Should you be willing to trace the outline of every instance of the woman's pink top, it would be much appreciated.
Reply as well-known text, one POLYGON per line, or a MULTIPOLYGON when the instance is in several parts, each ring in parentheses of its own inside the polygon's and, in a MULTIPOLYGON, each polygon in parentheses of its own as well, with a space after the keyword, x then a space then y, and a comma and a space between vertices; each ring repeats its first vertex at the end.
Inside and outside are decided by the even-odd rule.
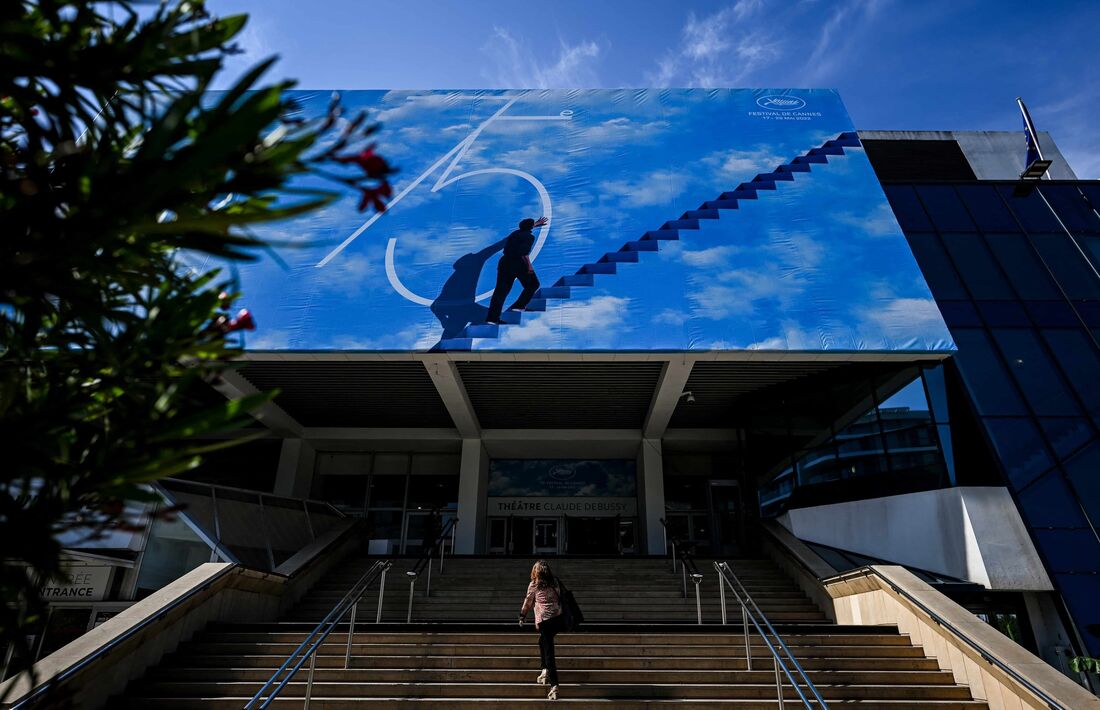
POLYGON ((555 586, 546 586, 538 587, 533 580, 529 586, 519 615, 525 619, 533 604, 534 608, 536 628, 545 620, 561 615, 560 600, 555 586))

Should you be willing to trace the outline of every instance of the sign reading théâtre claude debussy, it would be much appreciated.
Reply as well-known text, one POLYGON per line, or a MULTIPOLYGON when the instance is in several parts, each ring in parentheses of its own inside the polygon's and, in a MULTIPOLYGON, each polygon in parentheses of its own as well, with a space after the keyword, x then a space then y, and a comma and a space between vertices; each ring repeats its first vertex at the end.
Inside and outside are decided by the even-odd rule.
POLYGON ((631 517, 637 515, 637 498, 613 498, 609 497, 595 498, 567 497, 488 497, 487 515, 492 516, 505 516, 509 515, 526 516, 546 515, 551 516, 567 515, 589 517, 612 517, 616 516, 631 517))

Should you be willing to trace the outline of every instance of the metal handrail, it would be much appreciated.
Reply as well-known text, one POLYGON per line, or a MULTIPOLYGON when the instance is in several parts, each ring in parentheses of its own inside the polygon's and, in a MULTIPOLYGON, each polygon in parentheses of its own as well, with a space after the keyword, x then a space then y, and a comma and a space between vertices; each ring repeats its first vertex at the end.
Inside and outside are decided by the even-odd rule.
POLYGON ((457 517, 450 519, 443 527, 438 537, 434 541, 414 564, 412 569, 406 572, 409 582, 409 593, 407 609, 406 623, 411 623, 412 608, 416 582, 421 572, 427 569, 426 597, 430 597, 432 567, 431 562, 434 551, 439 548, 440 573, 442 573, 446 548, 446 538, 450 533, 452 557, 454 553, 455 533, 458 521, 457 517))
POLYGON ((813 704, 803 691, 798 681, 788 665, 793 666, 795 673, 805 685, 821 710, 828 710, 828 705, 793 654, 736 575, 726 562, 714 562, 713 565, 719 577, 719 584, 722 620, 724 626, 727 622, 725 588, 727 584, 742 608, 742 626, 746 656, 747 670, 752 671, 752 659, 749 632, 749 621, 755 629, 772 655, 775 673, 778 701, 781 710, 784 706, 783 688, 781 670, 790 682, 796 694, 805 708, 814 708, 813 704), (774 644, 768 637, 769 632, 774 640, 774 644), (785 653, 787 660, 782 657, 785 653))
POLYGON ((674 533, 670 537, 666 521, 662 517, 659 521, 665 530, 666 544, 671 542, 671 553, 674 575, 676 571, 676 559, 681 560, 680 569, 683 582, 682 595, 686 600, 687 596, 687 584, 689 577, 694 585, 697 616, 697 624, 702 625, 700 586, 704 576, 699 571, 692 556, 690 549, 690 543, 686 543, 674 533), (679 542, 679 549, 676 547, 679 542))
POLYGON ((264 710, 271 705, 306 661, 310 663, 303 707, 308 710, 311 698, 317 654, 322 644, 347 614, 351 612, 345 656, 345 669, 349 668, 357 607, 364 593, 376 579, 381 579, 383 585, 386 572, 392 567, 392 561, 376 561, 358 580, 289 656, 268 680, 244 706, 244 710, 264 710), (279 681, 279 676, 285 672, 286 676, 279 681), (262 700, 266 692, 268 697, 262 700))
POLYGON ((926 614, 937 624, 946 629, 977 652, 983 660, 990 663, 1008 675, 1016 682, 1023 686, 1046 703, 1051 710, 1071 710, 1054 699, 1017 672, 989 653, 980 645, 962 631, 900 587, 891 579, 872 566, 867 566, 826 578, 820 581, 841 580, 870 573, 883 580, 894 591, 926 614))

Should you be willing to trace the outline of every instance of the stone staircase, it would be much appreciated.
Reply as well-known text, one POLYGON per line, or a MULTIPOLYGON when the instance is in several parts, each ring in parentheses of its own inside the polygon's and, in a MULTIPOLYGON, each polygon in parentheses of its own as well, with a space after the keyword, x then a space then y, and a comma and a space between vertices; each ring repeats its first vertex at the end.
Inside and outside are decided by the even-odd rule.
MULTIPOLYGON (((411 625, 403 624, 409 599, 405 571, 412 561, 398 560, 388 575, 382 624, 374 624, 377 597, 361 602, 349 669, 344 669, 347 625, 332 633, 318 656, 311 710, 393 707, 396 703, 415 703, 417 707, 525 707, 545 703, 546 688, 533 682, 539 670, 536 635, 530 623, 521 630, 515 622, 531 559, 447 559, 443 576, 433 571, 431 598, 424 598, 425 576, 418 581, 411 625)), ((730 626, 718 626, 717 575, 708 573, 701 590, 706 624, 696 626, 693 588, 682 598, 681 578, 671 572, 667 559, 552 559, 551 564, 574 592, 587 617, 584 631, 559 635, 557 649, 562 687, 559 705, 634 708, 672 705, 689 708, 778 709, 772 658, 758 637, 751 639, 753 670, 748 670, 739 614, 730 606, 730 626)), ((897 710, 923 708, 966 710, 987 707, 894 627, 834 626, 770 561, 740 560, 730 563, 773 622, 830 706, 897 710)), ((168 710, 241 708, 362 571, 367 559, 355 558, 328 575, 281 623, 213 625, 151 670, 110 707, 168 710)), ((301 708, 307 673, 303 669, 272 706, 301 708)), ((788 707, 801 706, 793 688, 785 684, 788 707)))
MULTIPOLYGON (((679 218, 664 222, 658 229, 647 231, 636 239, 627 241, 616 251, 606 253, 590 263, 583 264, 575 273, 562 276, 550 286, 539 288, 526 308, 527 312, 545 311, 549 300, 565 301, 576 296, 574 289, 596 286, 596 276, 606 277, 615 275, 619 267, 640 262, 642 253, 659 251, 661 243, 679 240, 682 232, 699 231, 701 221, 719 219, 723 213, 738 209, 742 201, 753 200, 777 190, 777 186, 794 181, 797 176, 809 177, 813 165, 827 165, 830 157, 845 156, 845 148, 862 148, 856 132, 844 132, 767 173, 756 174, 751 181, 739 184, 734 190, 721 193, 716 199, 704 202, 697 209, 685 211, 679 218)), ((503 325, 480 323, 468 324, 456 338, 445 337, 432 349, 448 351, 470 351, 477 340, 498 339, 504 326, 521 324, 523 313, 507 311, 502 314, 503 325)))
MULTIPOLYGON (((592 559, 568 558, 550 561, 553 570, 576 595, 589 623, 647 622, 652 623, 695 623, 697 619, 693 584, 688 582, 688 598, 684 600, 682 576, 672 574, 668 560, 628 558, 592 559)), ((469 559, 457 558, 444 560, 444 574, 438 574, 438 561, 434 562, 430 597, 424 597, 427 580, 426 571, 417 581, 413 604, 412 621, 485 622, 514 623, 522 601, 534 558, 469 559)), ((730 563, 772 622, 826 622, 826 616, 768 560, 741 560, 730 563)), ((287 618, 299 621, 318 621, 332 608, 368 565, 365 557, 328 576, 287 618)), ((415 560, 397 560, 387 575, 382 621, 399 623, 407 619, 409 588, 407 573, 415 560)), ((704 622, 720 623, 720 606, 716 572, 705 575, 700 592, 704 622)), ((364 596, 357 618, 374 622, 377 609, 377 587, 364 596)), ((712 569, 709 561, 697 562, 704 573, 712 569)))

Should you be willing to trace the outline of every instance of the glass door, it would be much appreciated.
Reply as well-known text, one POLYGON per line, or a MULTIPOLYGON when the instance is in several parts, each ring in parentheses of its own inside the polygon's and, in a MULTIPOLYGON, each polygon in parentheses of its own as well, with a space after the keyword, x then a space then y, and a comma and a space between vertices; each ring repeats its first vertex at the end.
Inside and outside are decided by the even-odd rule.
POLYGON ((557 554, 559 550, 559 520, 556 518, 539 518, 534 520, 534 554, 557 554))
POLYGON ((742 508, 739 482, 735 480, 711 480, 710 485, 711 535, 713 554, 724 557, 738 555, 741 551, 742 523, 742 508))
POLYGON ((507 550, 507 526, 508 520, 505 518, 490 518, 488 521, 488 550, 490 554, 504 554, 507 550))

